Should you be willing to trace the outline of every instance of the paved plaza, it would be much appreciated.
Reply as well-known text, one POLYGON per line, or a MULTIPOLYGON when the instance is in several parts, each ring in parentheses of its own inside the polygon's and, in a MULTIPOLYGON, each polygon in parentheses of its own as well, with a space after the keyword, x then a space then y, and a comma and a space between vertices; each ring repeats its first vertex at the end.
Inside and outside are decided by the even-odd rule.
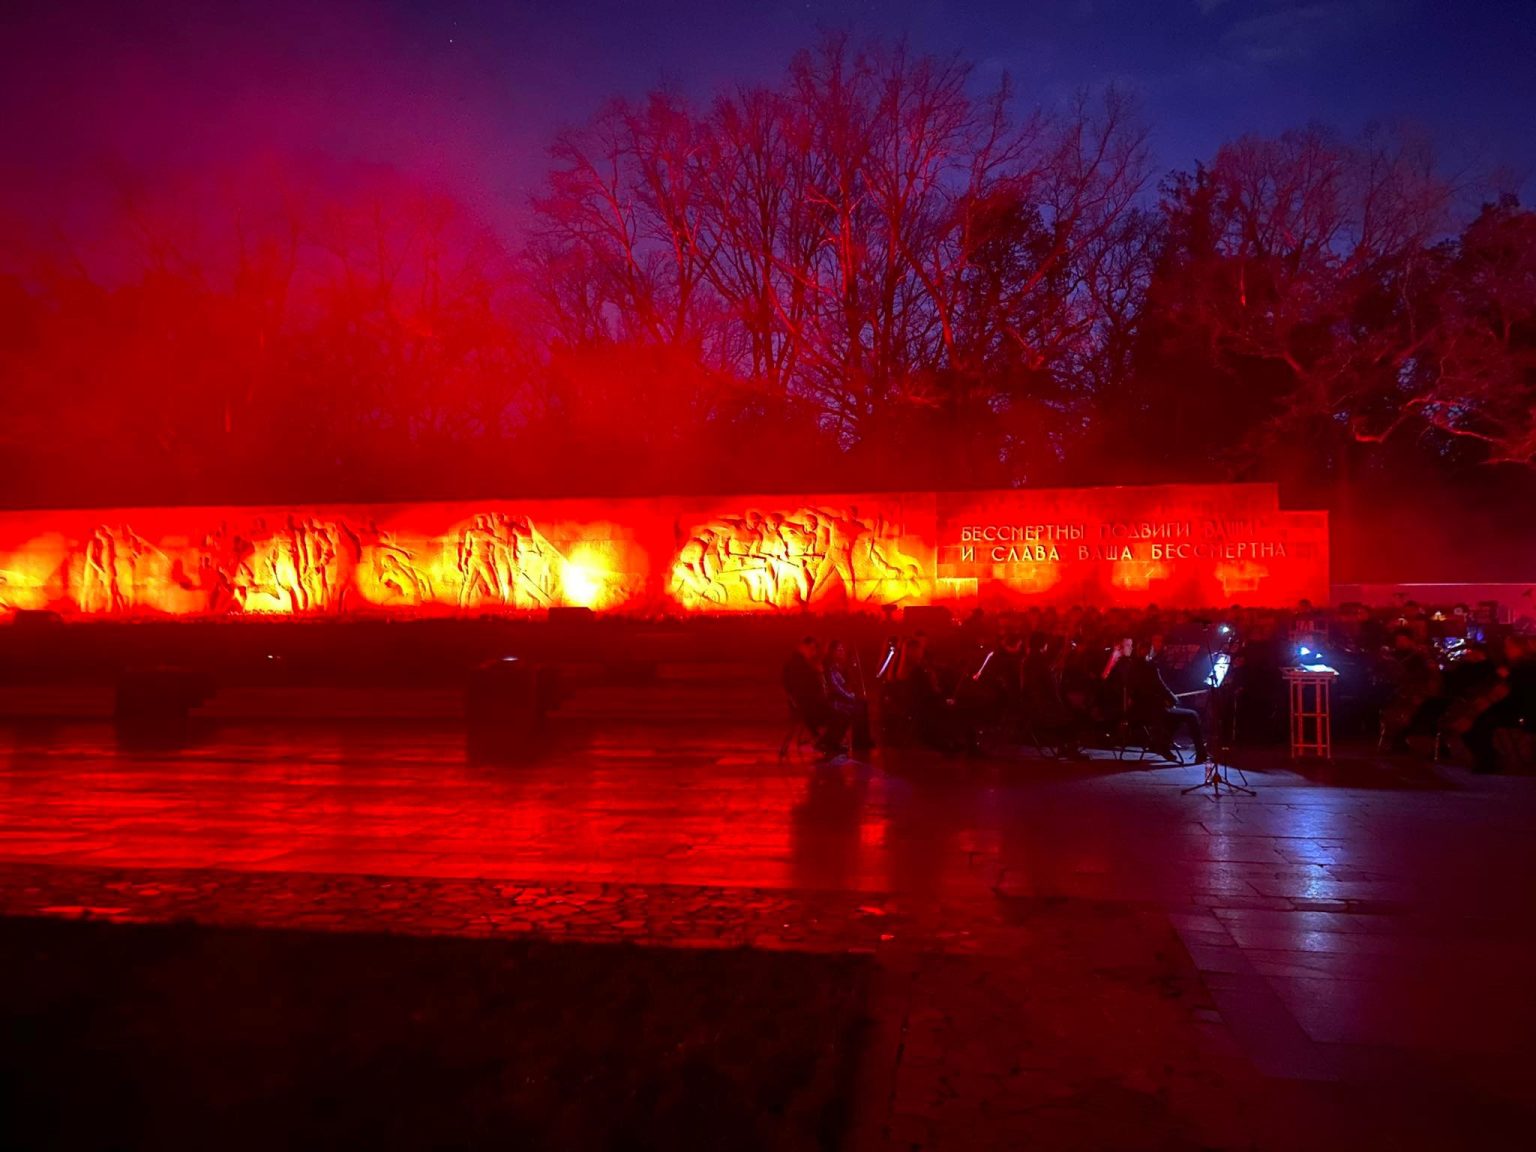
POLYGON ((12 915, 356 931, 868 954, 878 963, 849 1146, 869 1149, 1023 1147, 1525 1147, 1536 1101, 1536 926, 1528 912, 1536 859, 1536 777, 1474 777, 1458 767, 1360 757, 1295 771, 1273 750, 1239 754, 1257 796, 1183 795, 1200 771, 1135 762, 961 761, 896 750, 827 766, 779 756, 777 723, 690 718, 658 709, 648 718, 566 720, 543 755, 522 763, 470 763, 459 727, 432 722, 224 723, 184 749, 122 750, 107 724, 18 724, 0 729, 0 911, 12 915))

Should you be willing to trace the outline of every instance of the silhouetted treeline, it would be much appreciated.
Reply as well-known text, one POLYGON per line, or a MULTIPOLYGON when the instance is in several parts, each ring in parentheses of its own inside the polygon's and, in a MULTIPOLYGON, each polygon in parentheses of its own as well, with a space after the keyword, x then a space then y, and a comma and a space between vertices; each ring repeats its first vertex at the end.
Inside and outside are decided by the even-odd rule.
POLYGON ((495 237, 443 197, 378 171, 342 183, 311 168, 271 166, 183 185, 116 189, 111 250, 9 227, 0 286, 0 503, 25 505, 421 499, 491 495, 955 487, 1174 479, 1279 478, 1313 499, 1361 500, 1414 483, 1485 488, 1489 468, 1536 461, 1536 218, 1509 196, 1464 214, 1424 141, 1380 131, 1349 141, 1319 127, 1234 141, 1193 171, 1154 174, 1133 102, 1113 90, 1044 110, 1005 83, 985 90, 966 63, 829 39, 796 58, 776 86, 724 91, 702 106, 667 91, 611 107, 558 140, 526 236, 495 237))

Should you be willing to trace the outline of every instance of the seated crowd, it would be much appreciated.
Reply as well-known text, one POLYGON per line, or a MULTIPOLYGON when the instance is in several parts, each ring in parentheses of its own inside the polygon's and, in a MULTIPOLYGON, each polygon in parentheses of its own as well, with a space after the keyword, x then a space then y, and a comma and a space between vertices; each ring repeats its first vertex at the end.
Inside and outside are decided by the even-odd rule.
POLYGON ((1281 669, 1300 664, 1325 664, 1340 673, 1335 699, 1347 732, 1375 737, 1385 750, 1411 751, 1418 737, 1438 757, 1464 749, 1476 771, 1498 771, 1502 755, 1536 728, 1536 637, 1461 606, 1437 611, 1411 603, 1378 609, 1354 605, 1328 611, 1303 604, 1290 611, 1233 608, 1218 619, 1181 611, 1075 608, 992 614, 977 611, 957 627, 888 638, 878 659, 851 681, 847 646, 805 637, 784 669, 783 684, 796 713, 812 732, 823 755, 835 755, 851 734, 856 745, 869 742, 871 704, 884 743, 918 742, 952 753, 977 753, 983 739, 1032 744, 1061 757, 1082 757, 1082 747, 1139 748, 1174 761, 1176 740, 1186 736, 1197 763, 1208 759, 1209 744, 1255 743, 1283 736, 1287 698, 1281 669))

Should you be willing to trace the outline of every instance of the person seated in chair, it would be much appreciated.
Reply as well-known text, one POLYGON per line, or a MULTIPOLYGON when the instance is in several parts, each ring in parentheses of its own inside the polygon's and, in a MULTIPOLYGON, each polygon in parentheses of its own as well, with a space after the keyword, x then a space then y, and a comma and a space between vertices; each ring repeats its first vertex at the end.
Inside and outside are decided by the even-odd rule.
POLYGON ((1023 725, 1023 666, 1029 651, 1027 640, 1014 626, 1010 625, 1004 628, 994 648, 989 673, 999 687, 998 705, 1008 724, 1008 736, 1015 744, 1026 737, 1023 725))
POLYGON ((1511 635, 1504 639, 1504 662, 1498 668, 1498 689, 1487 694, 1487 702, 1470 723, 1462 738, 1473 757, 1473 772, 1497 773, 1501 768, 1495 737, 1500 730, 1516 730, 1529 732, 1536 728, 1536 648, 1529 639, 1511 635))
MULTIPOLYGON (((1087 759, 1080 746, 1080 732, 1084 721, 1068 703, 1063 694, 1059 678, 1059 653, 1052 648, 1052 639, 1041 630, 1031 634, 1019 671, 1021 721, 1033 737, 1054 745, 1057 757, 1075 760, 1087 759)), ((1066 644, 1064 637, 1058 643, 1066 644)))
POLYGON ((1194 746, 1195 762, 1200 763, 1207 761, 1208 755, 1199 715, 1195 710, 1179 706, 1176 697, 1163 680, 1160 672, 1151 658, 1152 653, 1149 647, 1136 644, 1133 638, 1125 638, 1115 647, 1103 674, 1112 698, 1117 695, 1122 703, 1122 722, 1144 725, 1155 743, 1153 750, 1164 760, 1178 760, 1172 744, 1182 727, 1189 730, 1194 746))
POLYGON ((918 740, 932 748, 948 750, 951 740, 952 721, 950 705, 946 697, 939 670, 930 659, 925 637, 920 632, 904 645, 896 676, 896 685, 907 708, 918 740))
POLYGON ((825 689, 830 708, 844 720, 851 735, 851 744, 854 749, 867 750, 873 746, 870 730, 868 702, 851 688, 847 674, 847 649, 841 641, 833 641, 828 646, 825 664, 825 689))
POLYGON ((1475 643, 1466 646, 1459 659, 1448 661, 1442 670, 1438 693, 1424 701, 1408 724, 1408 736, 1430 737, 1434 739, 1434 753, 1437 758, 1450 755, 1448 736, 1465 733, 1478 716, 1502 694, 1501 665, 1491 660, 1487 645, 1475 643))
POLYGON ((1414 730, 1415 721, 1428 703, 1441 693, 1440 672, 1427 645, 1420 642, 1412 628, 1403 625, 1393 633, 1393 646, 1386 655, 1385 670, 1394 687, 1393 696, 1382 709, 1380 743, 1393 752, 1404 753, 1409 751, 1408 737, 1414 730))
POLYGON ((1012 724, 1017 714, 1018 670, 1005 659, 999 659, 997 647, 984 647, 977 650, 967 662, 957 665, 952 671, 944 701, 946 722, 941 734, 941 747, 944 751, 974 756, 983 755, 982 733, 1005 718, 1012 724))
POLYGON ((818 641, 812 636, 804 636, 786 661, 781 672, 781 683, 792 705, 813 735, 817 749, 827 755, 833 755, 842 749, 842 739, 847 730, 847 720, 833 708, 828 698, 818 641))

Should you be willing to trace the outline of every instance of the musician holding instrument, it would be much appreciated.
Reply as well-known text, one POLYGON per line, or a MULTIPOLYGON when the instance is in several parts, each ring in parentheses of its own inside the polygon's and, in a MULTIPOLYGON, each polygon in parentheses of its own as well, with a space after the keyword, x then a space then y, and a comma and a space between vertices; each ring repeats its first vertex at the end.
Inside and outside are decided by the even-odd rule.
POLYGON ((1440 670, 1412 628, 1405 625, 1396 629, 1393 635, 1393 646, 1387 654, 1386 668, 1394 684, 1393 696, 1381 710, 1381 742, 1394 752, 1405 753, 1409 750, 1407 739, 1413 729, 1415 719, 1428 702, 1441 694, 1440 670))
POLYGON ((1145 724, 1158 744, 1154 751, 1163 759, 1173 761, 1179 759, 1172 746, 1181 729, 1188 729, 1194 746, 1195 763, 1203 763, 1209 758, 1199 713, 1193 709, 1181 706, 1176 696, 1165 682, 1153 659, 1157 648, 1152 644, 1138 644, 1133 638, 1126 637, 1113 649, 1104 672, 1104 680, 1114 690, 1118 690, 1126 717, 1133 722, 1145 724))
POLYGON ((1499 679, 1494 688, 1484 694, 1481 709, 1462 735, 1463 741, 1473 755, 1473 772, 1492 773, 1501 770, 1494 736, 1501 729, 1521 729, 1529 732, 1536 727, 1536 649, 1529 638, 1510 635, 1505 638, 1504 647, 1505 662, 1498 669, 1499 679))
POLYGON ((831 708, 842 717, 851 736, 851 747, 855 750, 863 750, 872 747, 868 702, 862 690, 856 690, 849 677, 848 651, 843 641, 835 640, 828 645, 825 663, 826 695, 831 708))
POLYGON ((1070 644, 1066 637, 1053 638, 1043 631, 1038 630, 1031 633, 1019 671, 1021 718, 1025 732, 1048 741, 1055 746, 1058 758, 1083 761, 1089 757, 1081 749, 1081 732, 1089 723, 1084 708, 1070 704, 1061 684, 1062 671, 1070 644))
POLYGON ((815 746, 826 758, 841 753, 843 736, 847 731, 847 717, 832 706, 828 696, 820 645, 815 637, 807 635, 800 642, 784 664, 781 674, 781 683, 796 713, 815 737, 815 746))
POLYGON ((1459 654, 1448 657, 1441 672, 1439 693, 1422 704, 1409 726, 1411 734, 1434 736, 1436 758, 1450 756, 1449 737, 1464 735, 1482 712, 1502 695, 1504 682, 1499 674, 1501 666, 1492 660, 1486 645, 1479 643, 1466 644, 1459 654))

